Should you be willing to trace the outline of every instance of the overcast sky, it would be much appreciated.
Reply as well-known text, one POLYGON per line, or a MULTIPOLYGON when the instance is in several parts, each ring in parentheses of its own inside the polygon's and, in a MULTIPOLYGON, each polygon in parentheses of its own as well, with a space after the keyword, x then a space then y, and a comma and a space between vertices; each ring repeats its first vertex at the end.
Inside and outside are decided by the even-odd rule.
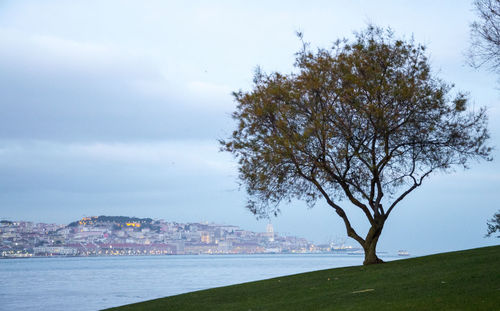
MULTIPOLYGON (((239 189, 236 164, 231 155, 219 153, 217 139, 227 137, 234 125, 229 114, 236 108, 230 92, 251 89, 253 70, 258 64, 265 71, 291 72, 295 54, 301 45, 294 32, 302 31, 312 47, 328 47, 338 38, 352 38, 352 32, 363 29, 368 22, 392 27, 398 36, 415 37, 416 41, 427 45, 432 68, 438 76, 469 94, 475 106, 489 106, 491 144, 497 147, 493 163, 472 163, 470 170, 459 169, 450 175, 435 175, 392 213, 380 241, 379 250, 407 249, 414 253, 428 253, 498 244, 498 239, 485 239, 486 222, 500 207, 497 195, 500 189, 500 125, 500 94, 497 77, 484 70, 474 70, 466 65, 464 55, 469 43, 469 25, 475 18, 470 1, 308 1, 207 1, 19 1, 0 1, 0 219, 68 223, 86 215, 121 215, 157 218, 182 222, 205 221, 237 225, 249 230, 264 231, 267 221, 258 221, 244 208, 245 192, 239 189)), ((300 201, 282 207, 283 214, 272 220, 276 231, 298 235, 320 243, 345 236, 344 225, 332 210, 322 203, 310 210, 300 201)), ((366 230, 366 222, 357 210, 350 210, 355 223, 366 230)))

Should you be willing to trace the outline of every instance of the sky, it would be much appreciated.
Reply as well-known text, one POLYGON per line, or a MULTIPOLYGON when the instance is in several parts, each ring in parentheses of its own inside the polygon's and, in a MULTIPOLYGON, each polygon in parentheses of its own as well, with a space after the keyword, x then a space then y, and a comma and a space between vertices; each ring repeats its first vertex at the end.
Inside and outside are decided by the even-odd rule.
MULTIPOLYGON (((469 171, 458 168, 453 173, 434 175, 395 209, 385 226, 378 249, 390 251, 405 249, 414 254, 424 254, 499 244, 496 238, 485 239, 486 223, 500 207, 497 195, 500 189, 500 93, 497 76, 484 69, 476 70, 467 66, 465 54, 470 42, 469 25, 475 18, 471 1, 245 1, 55 1, 3 0, 0 6, 0 219, 56 223, 68 223, 84 216, 99 215, 124 215, 184 222, 203 221, 237 225, 247 230, 264 231, 268 220, 257 220, 245 207, 246 195, 238 180, 237 164, 231 155, 219 152, 218 139, 228 137, 235 125, 229 114, 237 107, 230 92, 251 89, 254 69, 259 66, 266 72, 292 72, 295 55, 301 45, 295 34, 300 30, 312 47, 329 47, 337 38, 351 38, 369 23, 392 28, 398 37, 411 38, 426 45, 433 72, 445 81, 455 84, 455 89, 467 92, 475 107, 488 106, 491 145, 496 146, 493 162, 472 162, 469 171)), ((282 214, 271 220, 277 232, 304 237, 318 243, 342 239, 346 236, 343 222, 325 203, 319 202, 312 210, 299 201, 282 205, 282 214)), ((368 229, 363 214, 342 201, 362 234, 368 229)))

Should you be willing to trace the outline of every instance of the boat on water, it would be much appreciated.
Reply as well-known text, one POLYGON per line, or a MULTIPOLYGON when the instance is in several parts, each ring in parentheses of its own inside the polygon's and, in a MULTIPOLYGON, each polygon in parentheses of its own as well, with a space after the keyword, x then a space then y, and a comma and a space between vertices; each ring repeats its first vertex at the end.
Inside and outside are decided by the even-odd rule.
POLYGON ((409 252, 405 250, 399 250, 398 252, 398 256, 410 256, 409 252))

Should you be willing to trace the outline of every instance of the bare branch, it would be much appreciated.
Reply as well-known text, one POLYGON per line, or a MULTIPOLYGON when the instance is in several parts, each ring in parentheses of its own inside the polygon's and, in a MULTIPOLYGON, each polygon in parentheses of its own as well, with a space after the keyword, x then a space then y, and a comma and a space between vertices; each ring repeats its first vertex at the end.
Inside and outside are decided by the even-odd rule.
POLYGON ((395 206, 414 190, 422 184, 423 179, 433 172, 430 170, 420 177, 419 181, 417 182, 415 178, 411 175, 410 175, 413 179, 414 180, 414 184, 408 189, 399 196, 390 206, 385 215, 386 219, 392 211, 395 206))

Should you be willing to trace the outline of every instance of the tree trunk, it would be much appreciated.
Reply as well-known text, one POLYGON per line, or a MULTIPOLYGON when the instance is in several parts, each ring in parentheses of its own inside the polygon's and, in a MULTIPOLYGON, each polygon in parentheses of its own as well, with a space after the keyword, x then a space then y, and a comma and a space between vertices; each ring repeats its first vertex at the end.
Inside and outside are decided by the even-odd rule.
POLYGON ((377 257, 376 251, 376 247, 383 228, 383 220, 382 222, 372 225, 366 237, 364 245, 362 245, 365 253, 365 258, 363 264, 364 265, 383 263, 383 260, 377 257))
POLYGON ((370 243, 366 242, 364 247, 365 257, 363 264, 364 265, 374 264, 383 263, 384 261, 377 257, 376 250, 376 246, 378 238, 370 243))

